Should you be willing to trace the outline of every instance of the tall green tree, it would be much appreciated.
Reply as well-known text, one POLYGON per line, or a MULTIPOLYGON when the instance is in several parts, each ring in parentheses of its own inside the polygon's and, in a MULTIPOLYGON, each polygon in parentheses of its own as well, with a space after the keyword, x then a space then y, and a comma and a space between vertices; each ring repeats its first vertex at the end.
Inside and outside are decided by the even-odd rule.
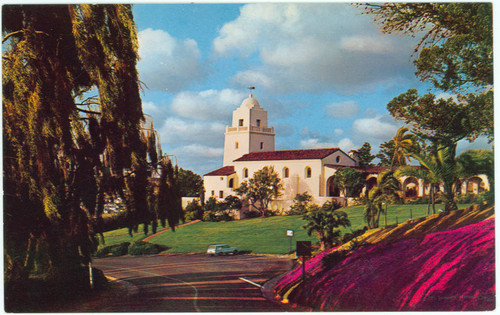
POLYGON ((369 142, 365 142, 357 151, 358 158, 360 167, 368 167, 373 165, 372 163, 373 159, 377 156, 371 154, 371 146, 369 142))
POLYGON ((333 180, 334 185, 335 185, 342 191, 344 198, 344 206, 348 207, 347 206, 347 197, 351 197, 359 195, 365 183, 366 175, 363 173, 351 167, 345 167, 338 170, 337 171, 333 180))
POLYGON ((379 152, 376 156, 379 160, 378 166, 390 166, 394 155, 394 141, 391 139, 380 144, 380 148, 379 152))
POLYGON ((186 170, 181 167, 178 174, 178 180, 179 188, 181 196, 186 197, 200 197, 200 195, 203 191, 204 187, 203 180, 201 176, 195 173, 190 170, 186 170))
POLYGON ((282 180, 272 166, 266 166, 256 172, 255 172, 253 177, 246 181, 243 181, 237 189, 235 189, 236 193, 241 196, 245 200, 249 201, 250 206, 254 207, 258 211, 264 216, 265 212, 268 208, 269 203, 274 199, 281 196, 281 191, 283 188, 282 180))
POLYGON ((419 36, 420 40, 415 49, 416 58, 414 62, 417 67, 416 75, 423 80, 429 80, 438 88, 445 90, 451 90, 465 86, 489 86, 493 84, 493 16, 491 3, 442 3, 390 3, 365 5, 365 11, 373 16, 385 33, 395 33, 399 32, 413 36, 419 36))
POLYGON ((340 210, 336 210, 340 207, 335 203, 327 202, 320 208, 318 206, 312 207, 302 218, 308 222, 303 227, 307 232, 309 236, 316 232, 321 251, 329 249, 334 241, 340 237, 340 227, 350 227, 351 225, 350 221, 346 212, 340 210))
POLYGON ((138 75, 136 70, 138 41, 130 5, 7 5, 3 8, 3 89, 4 201, 4 230, 7 279, 26 278, 35 270, 69 283, 81 274, 81 268, 89 262, 96 247, 95 234, 102 231, 100 224, 106 196, 120 196, 125 200, 127 221, 130 227, 151 222, 154 199, 148 196, 153 192, 149 180, 153 167, 149 161, 155 161, 158 157, 151 134, 143 132, 141 125, 144 121, 141 104, 138 75))

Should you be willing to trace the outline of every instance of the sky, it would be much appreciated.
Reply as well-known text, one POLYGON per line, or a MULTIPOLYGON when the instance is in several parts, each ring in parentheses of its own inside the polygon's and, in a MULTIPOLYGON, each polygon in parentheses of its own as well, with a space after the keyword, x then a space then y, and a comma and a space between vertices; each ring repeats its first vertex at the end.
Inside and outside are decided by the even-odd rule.
MULTIPOLYGON (((390 100, 411 88, 417 88, 421 94, 431 91, 431 86, 416 79, 411 55, 418 39, 398 34, 383 34, 369 15, 362 14, 362 8, 346 3, 299 3, 197 4, 175 4, 133 4, 133 13, 138 30, 140 59, 138 66, 140 80, 144 83, 142 97, 143 111, 152 117, 155 129, 159 132, 163 152, 169 154, 181 167, 202 175, 222 166, 225 128, 231 124, 232 113, 249 94, 248 86, 255 86, 254 96, 268 113, 270 126, 274 126, 276 135, 276 150, 302 149, 338 147, 345 152, 360 148, 366 141, 372 145, 372 154, 378 153, 380 144, 391 139, 402 124, 391 117, 385 106, 390 100)), ((489 148, 486 139, 481 138, 472 143, 461 141, 458 146, 458 152, 471 148, 489 148)))

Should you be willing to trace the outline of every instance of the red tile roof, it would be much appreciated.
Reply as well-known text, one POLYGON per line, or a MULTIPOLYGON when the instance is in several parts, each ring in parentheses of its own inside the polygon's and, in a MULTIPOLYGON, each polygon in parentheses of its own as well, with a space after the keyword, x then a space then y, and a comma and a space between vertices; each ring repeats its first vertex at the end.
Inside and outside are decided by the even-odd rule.
POLYGON ((371 166, 373 167, 361 168, 360 167, 360 171, 371 174, 375 173, 379 173, 390 168, 391 167, 385 166, 371 166))
MULTIPOLYGON (((365 168, 362 168, 358 166, 356 166, 352 167, 362 172, 370 174, 377 173, 379 173, 385 170, 390 168, 391 167, 383 166, 373 166, 365 168)), ((325 164, 325 168, 326 167, 334 169, 338 169, 346 167, 351 167, 349 166, 341 165, 325 164)))
POLYGON ((232 174, 235 173, 234 168, 234 166, 225 166, 223 167, 208 173, 203 176, 227 176, 232 174))
POLYGON ((234 161, 251 161, 274 160, 290 160, 313 159, 322 159, 339 150, 339 148, 329 148, 325 149, 318 149, 296 150, 272 151, 254 152, 246 154, 239 158, 234 161))

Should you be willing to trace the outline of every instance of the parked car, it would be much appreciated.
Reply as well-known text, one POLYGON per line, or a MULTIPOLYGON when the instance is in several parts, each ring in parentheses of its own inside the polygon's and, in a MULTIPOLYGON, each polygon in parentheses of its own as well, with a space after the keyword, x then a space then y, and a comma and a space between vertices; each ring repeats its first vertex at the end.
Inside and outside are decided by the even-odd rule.
POLYGON ((238 249, 235 247, 230 247, 229 245, 225 244, 212 244, 214 245, 210 245, 207 250, 207 254, 212 256, 217 255, 227 254, 231 253, 234 255, 236 255, 238 253, 238 249))

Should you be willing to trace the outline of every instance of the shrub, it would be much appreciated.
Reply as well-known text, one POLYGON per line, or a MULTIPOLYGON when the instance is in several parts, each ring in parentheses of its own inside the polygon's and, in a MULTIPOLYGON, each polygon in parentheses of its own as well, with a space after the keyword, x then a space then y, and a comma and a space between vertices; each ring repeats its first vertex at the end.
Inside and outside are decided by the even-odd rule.
POLYGON ((122 256, 128 254, 128 248, 130 244, 129 242, 121 242, 123 243, 107 246, 106 246, 96 251, 97 252, 93 255, 96 257, 100 258, 108 256, 108 255, 113 256, 122 256))
POLYGON ((311 203, 312 197, 309 193, 305 192, 302 194, 297 194, 293 201, 293 203, 290 209, 287 213, 287 215, 305 215, 309 210, 310 205, 311 203))
POLYGON ((257 211, 252 210, 248 210, 244 212, 245 219, 246 218, 254 218, 261 217, 261 213, 257 211))
POLYGON ((473 204, 477 204, 481 203, 485 201, 493 201, 494 199, 494 193, 492 192, 486 191, 478 194, 464 194, 457 196, 456 201, 457 203, 466 204, 468 203, 473 204))
POLYGON ((201 219, 199 220, 203 219, 203 209, 201 205, 199 204, 198 200, 192 200, 194 201, 188 203, 184 211, 185 211, 185 217, 186 221, 191 221, 201 219))
POLYGON ((122 243, 112 246, 111 245, 110 254, 113 256, 120 256, 127 255, 128 253, 128 248, 130 244, 129 242, 122 242, 122 243))
POLYGON ((154 244, 147 242, 140 241, 136 241, 130 245, 128 249, 128 253, 131 255, 152 255, 157 254, 167 249, 166 247, 158 245, 159 244, 154 244))

